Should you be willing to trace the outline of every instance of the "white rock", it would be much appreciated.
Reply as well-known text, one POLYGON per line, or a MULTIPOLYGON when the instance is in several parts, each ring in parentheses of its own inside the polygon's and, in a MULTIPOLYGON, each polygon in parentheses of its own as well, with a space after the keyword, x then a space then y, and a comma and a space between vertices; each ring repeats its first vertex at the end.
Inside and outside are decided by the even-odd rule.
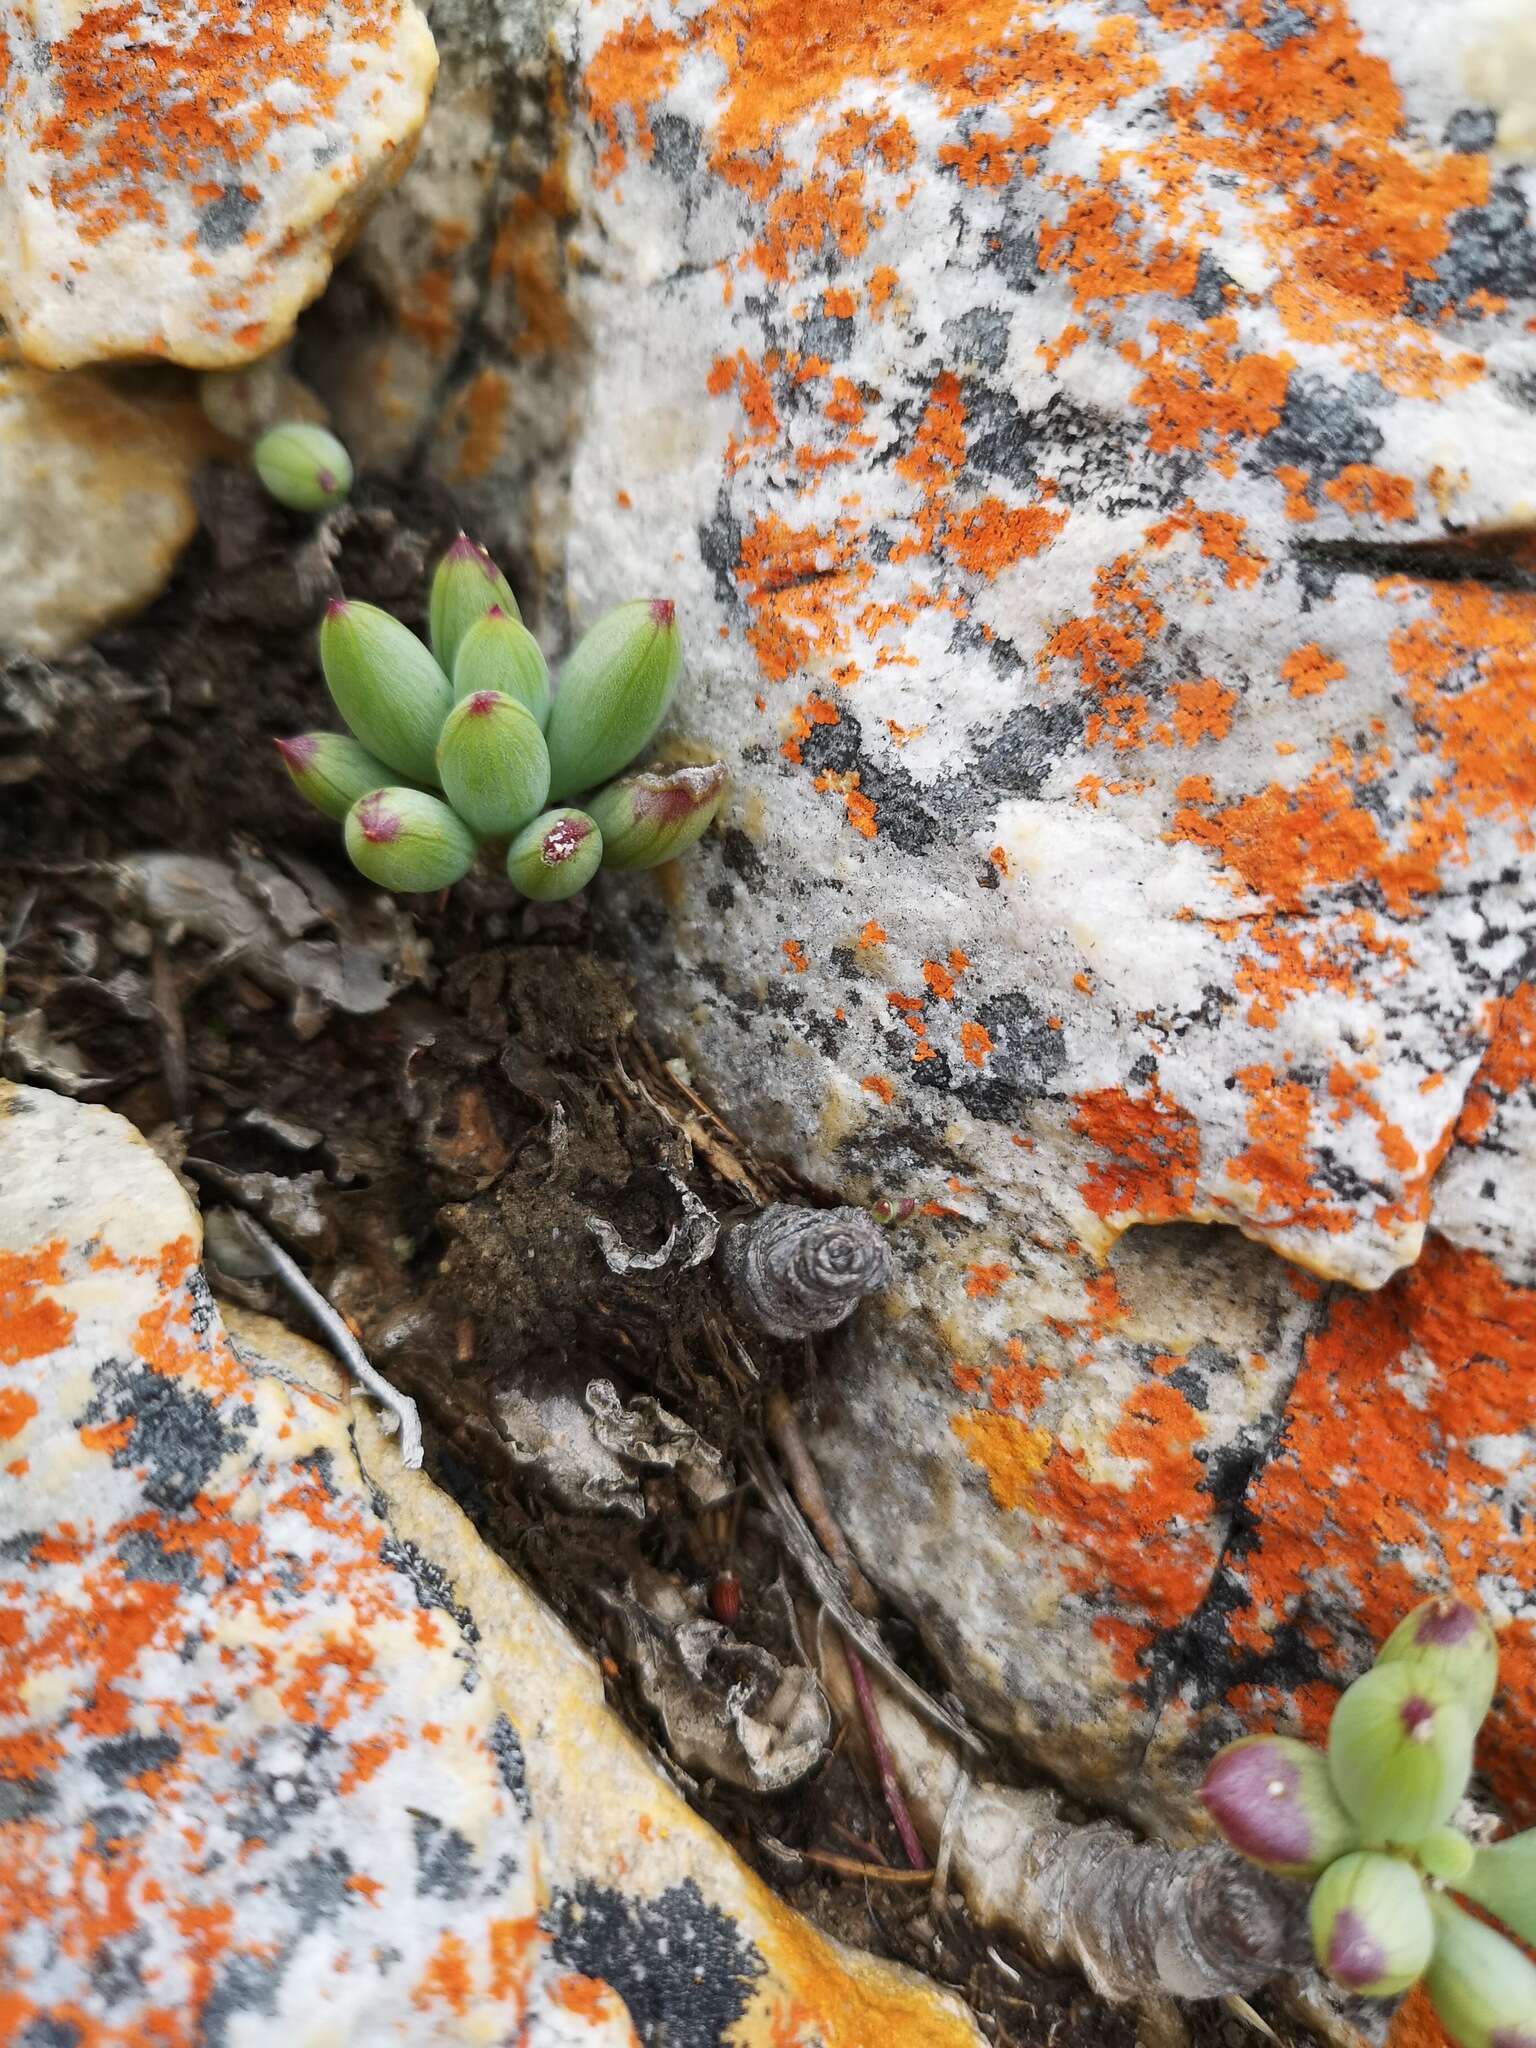
POLYGON ((375 199, 405 168, 430 95, 437 62, 430 32, 412 0, 234 0, 220 6, 151 0, 133 17, 107 0, 7 0, 0 8, 0 311, 27 361, 57 369, 113 358, 163 357, 198 367, 228 367, 265 354, 286 339, 300 310, 323 288, 335 258, 375 199))

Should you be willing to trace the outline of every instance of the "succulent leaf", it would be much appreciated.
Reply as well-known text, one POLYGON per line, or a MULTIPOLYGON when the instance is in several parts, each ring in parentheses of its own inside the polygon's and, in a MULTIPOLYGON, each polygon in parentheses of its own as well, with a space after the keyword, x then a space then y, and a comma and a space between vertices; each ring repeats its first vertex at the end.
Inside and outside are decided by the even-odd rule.
POLYGON ((1477 1849, 1468 1872, 1453 1881, 1457 1889, 1503 1921, 1523 1941, 1536 1945, 1536 1830, 1531 1830, 1477 1849))
POLYGON ((393 770, 349 735, 319 732, 273 742, 298 792, 325 815, 341 821, 359 797, 390 782, 393 770))
POLYGON ((1433 1829, 1417 1843, 1414 1855, 1420 1868, 1430 1876, 1465 1890, 1462 1881, 1471 1869, 1476 1852, 1473 1843, 1456 1829, 1448 1826, 1433 1829))
POLYGON ((347 852, 360 873, 382 888, 401 893, 430 892, 446 887, 461 879, 475 859, 476 841, 466 825, 441 799, 416 789, 389 786, 363 796, 348 812, 344 829, 347 852))
POLYGON ((321 664, 330 693, 344 721, 360 743, 397 773, 416 781, 436 784, 435 751, 438 735, 452 703, 451 685, 423 643, 403 623, 373 605, 336 600, 329 605, 319 633, 321 664))
POLYGON ((263 485, 273 498, 291 509, 312 513, 327 510, 347 499, 353 480, 353 465, 345 446, 325 428, 308 422, 290 422, 273 427, 255 442, 250 458, 263 485))
POLYGON ((1336 1795, 1323 1754, 1298 1740, 1276 1735, 1258 1735, 1228 1745, 1212 1760, 1201 1789, 1201 1800, 1227 1842, 1247 1859, 1277 1873, 1297 1876, 1314 1875, 1358 1843, 1358 1831, 1336 1795))
POLYGON ((1497 1686, 1499 1650, 1496 1634, 1486 1614, 1454 1595, 1430 1598, 1413 1609, 1393 1631, 1377 1655, 1376 1664, 1410 1663, 1418 1670, 1432 1675, 1456 1696, 1475 1729, 1486 1715, 1497 1686))
POLYGON ((429 639, 433 653, 445 672, 452 676, 459 647, 470 626, 494 607, 516 621, 520 616, 518 604, 508 583, 487 551, 461 531, 435 568, 429 596, 429 639))
POLYGON ((1378 1665, 1348 1687, 1335 1708, 1328 1734, 1328 1762, 1334 1788, 1367 1842, 1413 1844, 1449 1818, 1464 1790, 1471 1770, 1473 1731, 1469 1718, 1442 1681, 1407 1661, 1378 1665))
POLYGON ((588 800, 588 808, 603 833, 603 865, 608 868, 638 870, 652 868, 679 855, 698 840, 721 809, 729 787, 729 774, 721 762, 669 771, 646 772, 608 785, 588 800))
POLYGON ((659 599, 624 603, 605 614, 584 635, 565 662, 547 726, 552 769, 551 794, 557 800, 601 785, 629 764, 651 740, 663 720, 681 669, 681 645, 672 601, 659 599))
POLYGON ((1329 1866, 1316 1883, 1309 1909, 1314 1950, 1319 1966, 1338 1985, 1355 1995, 1390 1996, 1407 1989, 1427 1968, 1434 1945, 1434 1926, 1423 1884, 1416 1872, 1400 1858, 1366 1851, 1349 1853, 1329 1866))
POLYGON ((461 818, 482 835, 507 835, 517 832, 543 805, 549 788, 549 758, 542 730, 524 705, 508 695, 487 691, 464 698, 453 709, 444 723, 437 751, 438 774, 448 799, 461 818))
POLYGON ((521 702, 543 729, 547 725, 551 699, 548 669, 540 646, 519 619, 494 606, 467 628, 458 646, 453 673, 455 700, 484 691, 495 691, 521 702))
POLYGON ((602 835, 592 818, 583 811, 568 808, 545 811, 524 827, 510 843, 506 865, 509 878, 524 896, 536 901, 559 901, 574 895, 596 874, 602 856, 602 835))
POLYGON ((1471 1917, 1442 1895, 1431 1894, 1430 1905, 1435 1931, 1434 1953, 1426 1972, 1426 1987, 1435 2011, 1460 2048, 1536 2048, 1536 1966, 1513 1944, 1496 1931, 1471 1917))

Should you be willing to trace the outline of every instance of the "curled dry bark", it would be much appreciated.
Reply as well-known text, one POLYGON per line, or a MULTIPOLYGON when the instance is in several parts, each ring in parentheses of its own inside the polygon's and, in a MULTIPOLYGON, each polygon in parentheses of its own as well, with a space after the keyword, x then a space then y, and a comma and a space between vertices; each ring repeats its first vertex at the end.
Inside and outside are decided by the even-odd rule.
MULTIPOLYGON (((1063 1818, 1055 1794, 983 1781, 963 1782, 963 1768, 944 1739, 884 1688, 880 1703, 882 1723, 913 1814, 929 1844, 947 1833, 948 1875, 979 1925, 1008 1932, 1043 1964, 1075 1967, 1108 2000, 1144 2000, 1162 1995, 1201 1999, 1247 1992, 1307 1958, 1306 1888, 1265 1875, 1223 1848, 1172 1849, 1140 1840, 1114 1823, 1075 1824, 1063 1818)), ((854 1698, 845 1663, 829 1636, 823 1646, 823 1681, 841 1713, 851 1713, 854 1698)))

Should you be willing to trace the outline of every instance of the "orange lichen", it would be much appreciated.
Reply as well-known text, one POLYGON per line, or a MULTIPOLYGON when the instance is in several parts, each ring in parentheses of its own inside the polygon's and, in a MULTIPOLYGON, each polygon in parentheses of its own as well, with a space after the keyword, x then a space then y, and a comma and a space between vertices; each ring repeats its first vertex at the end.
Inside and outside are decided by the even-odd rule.
MULTIPOLYGON (((1536 1532, 1517 1524, 1506 1511, 1507 1475, 1499 1465, 1479 1462, 1480 1444, 1519 1436, 1536 1404, 1536 1293, 1515 1286, 1481 1253, 1458 1249, 1431 1235, 1419 1261, 1373 1295, 1340 1294, 1325 1329, 1311 1342, 1287 1408, 1281 1453, 1269 1462, 1249 1497, 1255 1543, 1241 1570, 1250 1603, 1230 1610, 1234 1649, 1259 1652, 1307 1601, 1309 1587, 1323 1574, 1331 1591, 1344 1585, 1365 1639, 1380 1641, 1425 1590, 1425 1577, 1475 1596, 1478 1581, 1528 1584, 1536 1567, 1536 1532)), ((1479 1744, 1479 1755, 1499 1796, 1527 1820, 1536 1819, 1527 1761, 1528 1732, 1536 1711, 1536 1632, 1527 1621, 1501 1633, 1501 1693, 1479 1744)), ((1331 1695, 1321 1687, 1304 1704, 1307 1731, 1315 1736, 1325 1722, 1331 1695)))
POLYGON ((1289 684, 1291 697, 1302 699, 1322 694, 1329 683, 1343 679, 1348 671, 1343 663, 1325 653, 1317 643, 1312 642, 1296 649, 1280 664, 1280 675, 1289 684))
POLYGON ((1130 1215, 1143 1220, 1173 1220, 1190 1212, 1200 1164, 1200 1139, 1196 1120, 1153 1081, 1139 1096, 1117 1087, 1078 1095, 1073 1125, 1107 1156, 1090 1162, 1079 1192, 1088 1209, 1102 1218, 1130 1215))
POLYGON ((987 498, 968 510, 950 515, 943 528, 942 545, 963 570, 990 578, 1018 562, 1043 553, 1067 523, 1068 513, 1043 505, 1012 507, 995 498, 987 498))

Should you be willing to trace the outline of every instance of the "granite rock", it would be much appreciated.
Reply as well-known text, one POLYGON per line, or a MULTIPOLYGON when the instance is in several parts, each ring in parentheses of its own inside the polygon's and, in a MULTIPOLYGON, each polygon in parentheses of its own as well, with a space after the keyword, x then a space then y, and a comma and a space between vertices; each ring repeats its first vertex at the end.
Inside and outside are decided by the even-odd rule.
POLYGON ((816 1442, 864 1565, 914 1615, 972 1711, 1114 1801, 1173 1812, 1200 1754, 1236 1726, 1318 1716, 1420 1590, 1453 1582, 1482 1597, 1501 1626, 1511 1684, 1488 1746, 1493 1781, 1513 1800, 1536 1672, 1530 1115, 1529 946, 1536 900, 1536 699, 1533 53, 1517 7, 1389 0, 1043 0, 952 9, 598 1, 561 18, 575 83, 573 308, 591 372, 572 469, 568 584, 576 625, 638 589, 677 599, 690 660, 676 731, 729 761, 736 800, 699 854, 607 892, 649 1019, 747 1133, 847 1200, 910 1195, 921 1205, 887 1309, 829 1352, 816 1442))
POLYGON ((958 2048, 979 2038, 954 2002, 893 1968, 835 1949, 765 1891, 691 1812, 606 1708, 596 1668, 422 1473, 410 1473, 326 1354, 263 1318, 220 1313, 200 1273, 200 1222, 173 1174, 116 1115, 8 1083, 0 1087, 0 1460, 0 2038, 21 2043, 138 2034, 161 2041, 480 2043, 516 2039, 532 2047, 859 2048, 880 2039, 958 2048))
POLYGON ((0 8, 0 311, 26 361, 55 370, 114 358, 164 358, 199 367, 227 367, 261 356, 286 339, 301 308, 323 288, 334 260, 374 201, 405 168, 431 92, 436 63, 431 35, 412 0, 150 0, 140 11, 97 0, 7 0, 0 8))
POLYGON ((198 524, 191 479, 199 465, 220 442, 193 402, 180 393, 120 385, 93 371, 56 375, 0 362, 0 651, 53 656, 86 639, 103 625, 136 611, 158 594, 198 524))

